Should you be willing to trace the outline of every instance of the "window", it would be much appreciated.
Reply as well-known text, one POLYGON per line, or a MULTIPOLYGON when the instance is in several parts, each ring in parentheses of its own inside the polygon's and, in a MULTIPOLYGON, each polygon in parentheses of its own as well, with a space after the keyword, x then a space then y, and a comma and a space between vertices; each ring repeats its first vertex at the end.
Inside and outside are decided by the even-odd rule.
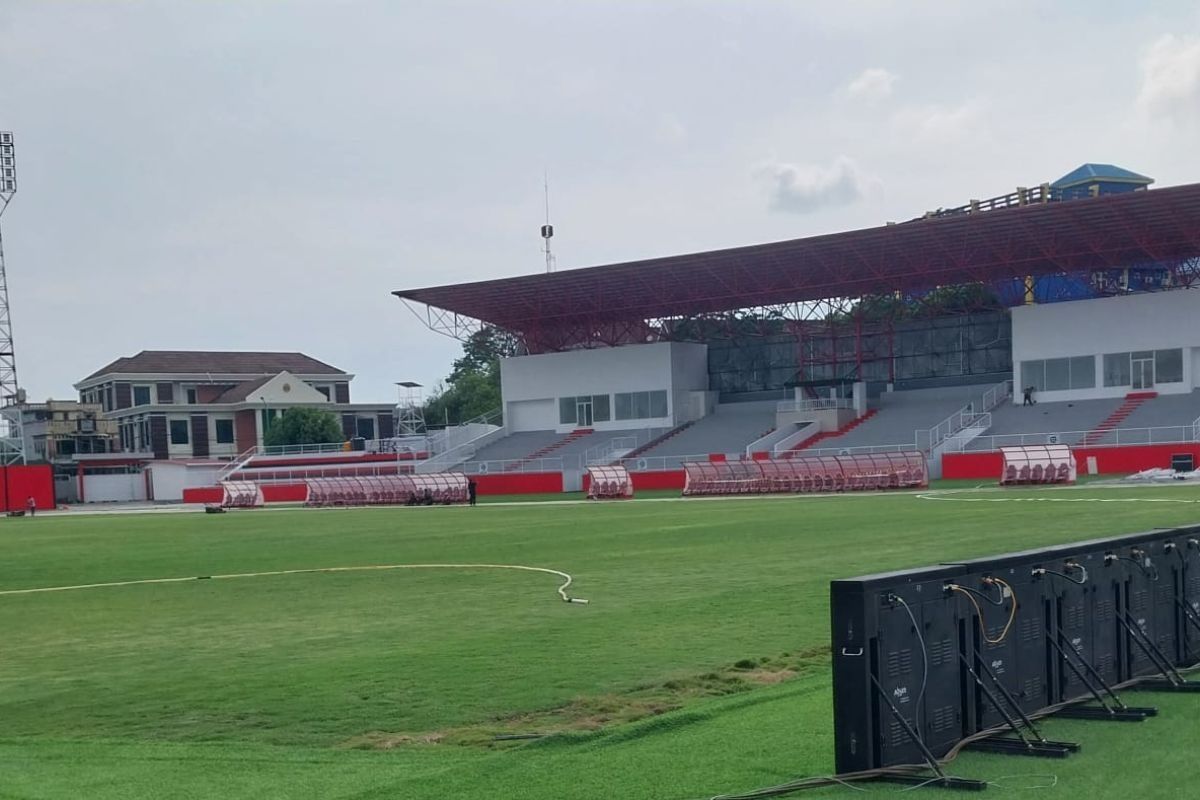
POLYGON ((367 417, 358 417, 356 420, 356 435, 361 438, 372 441, 375 437, 375 419, 367 417))
POLYGON ((197 404, 197 390, 194 388, 187 388, 185 391, 186 403, 190 405, 194 405, 197 404))
POLYGON ((1021 362, 1021 388, 1032 386, 1035 391, 1058 391, 1072 389, 1095 388, 1095 360, 1093 356, 1076 357, 1026 361, 1021 362))
POLYGON ((134 386, 132 391, 133 393, 133 406, 151 405, 150 386, 134 386))
POLYGON ((315 389, 324 396, 326 400, 330 399, 330 386, 314 386, 315 389))
POLYGON ((1183 381, 1183 366, 1182 349, 1159 350, 1155 351, 1155 383, 1178 383, 1183 381))
POLYGON ((215 430, 216 442, 219 444, 230 444, 234 443, 234 425, 233 420, 225 419, 217 419, 215 422, 215 430))
POLYGON ((1026 361, 1021 362, 1021 380, 1022 388, 1031 387, 1036 391, 1041 391, 1045 389, 1045 362, 1040 360, 1026 361))
POLYGON ((619 393, 615 395, 616 420, 659 418, 668 416, 667 394, 665 390, 643 392, 619 393))
POLYGON ((575 424, 576 420, 576 402, 574 397, 564 397, 559 399, 560 420, 560 424, 575 424))
POLYGON ((595 422, 611 420, 609 395, 585 395, 559 398, 559 408, 560 424, 578 424, 589 425, 595 422), (578 415, 578 407, 580 403, 591 404, 591 420, 580 419, 578 415))
POLYGON ((1079 389, 1095 388, 1096 384, 1095 377, 1095 356, 1081 356, 1069 358, 1070 378, 1070 389, 1079 389))
POLYGON ((169 424, 170 438, 170 443, 174 445, 185 445, 189 443, 189 422, 186 420, 170 420, 169 424))
POLYGON ((1103 360, 1104 386, 1108 387, 1121 386, 1129 386, 1131 382, 1130 359, 1130 352, 1105 354, 1103 360))

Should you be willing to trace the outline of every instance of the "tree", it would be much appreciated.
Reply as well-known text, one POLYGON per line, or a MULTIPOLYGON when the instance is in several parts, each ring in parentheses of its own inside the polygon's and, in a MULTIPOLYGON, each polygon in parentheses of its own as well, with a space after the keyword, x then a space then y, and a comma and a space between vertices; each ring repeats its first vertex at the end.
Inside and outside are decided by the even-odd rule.
POLYGON ((500 359, 518 354, 520 350, 520 341, 509 332, 492 326, 484 326, 469 337, 463 344, 463 354, 453 363, 451 372, 445 383, 436 389, 424 408, 424 415, 427 423, 435 425, 448 421, 452 424, 464 422, 495 410, 502 405, 500 385, 500 359))
POLYGON ((287 409, 279 416, 269 423, 264 434, 264 445, 271 446, 336 443, 345 441, 345 437, 336 417, 333 413, 322 409, 297 407, 287 409))

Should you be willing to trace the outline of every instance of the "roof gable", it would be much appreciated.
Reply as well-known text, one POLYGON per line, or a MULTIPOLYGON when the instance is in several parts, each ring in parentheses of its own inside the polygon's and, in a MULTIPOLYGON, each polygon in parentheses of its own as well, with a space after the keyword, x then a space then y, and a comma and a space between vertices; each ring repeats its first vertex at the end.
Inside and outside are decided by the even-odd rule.
POLYGON ((216 374, 249 375, 275 375, 285 371, 298 374, 346 375, 342 370, 299 352, 225 351, 151 351, 147 350, 130 357, 119 358, 87 377, 84 381, 108 374, 216 374))
POLYGON ((313 405, 330 403, 330 399, 286 370, 276 375, 244 382, 226 391, 213 402, 217 404, 232 404, 248 402, 262 403, 270 405, 291 404, 313 405))
POLYGON ((1111 164, 1085 163, 1057 180, 1051 184, 1051 188, 1062 189, 1094 182, 1127 183, 1147 186, 1153 183, 1153 179, 1111 164))

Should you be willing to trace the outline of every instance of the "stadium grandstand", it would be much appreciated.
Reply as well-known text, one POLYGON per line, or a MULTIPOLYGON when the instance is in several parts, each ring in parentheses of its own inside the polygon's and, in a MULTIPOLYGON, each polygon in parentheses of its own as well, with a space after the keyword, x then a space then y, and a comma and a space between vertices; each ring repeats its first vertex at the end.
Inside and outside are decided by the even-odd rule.
POLYGON ((623 463, 639 486, 682 486, 682 464, 691 461, 919 451, 927 458, 932 477, 1000 477, 1000 447, 1064 443, 1074 448, 1082 472, 1126 472, 1146 466, 1167 466, 1173 455, 1200 452, 1200 327, 1200 293, 1194 292, 1200 273, 1200 184, 1151 189, 1152 179, 1113 165, 1086 164, 1055 181, 874 228, 743 247, 510 278, 393 292, 432 330, 461 339, 488 325, 517 336, 524 354, 502 360, 502 420, 415 468, 419 471, 456 470, 499 479, 525 476, 543 489, 560 476, 562 490, 576 489, 588 465, 623 463))

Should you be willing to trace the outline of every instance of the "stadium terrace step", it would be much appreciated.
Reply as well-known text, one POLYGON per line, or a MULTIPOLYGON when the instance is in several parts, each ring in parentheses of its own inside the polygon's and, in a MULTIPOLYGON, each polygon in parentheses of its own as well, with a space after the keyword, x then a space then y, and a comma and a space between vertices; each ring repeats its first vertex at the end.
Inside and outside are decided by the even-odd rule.
POLYGON ((1136 392, 1127 394, 1123 403, 1106 418, 1099 423, 1080 440, 1079 445, 1084 447, 1099 444, 1104 436, 1120 426, 1122 422, 1140 406, 1147 401, 1158 397, 1157 392, 1150 391, 1148 392, 1136 392))
POLYGON ((877 414, 878 409, 870 409, 864 415, 853 420, 835 431, 823 431, 799 443, 790 449, 789 452, 793 452, 812 448, 815 445, 822 441, 843 435, 870 419, 877 414))
POLYGON ((635 458, 639 456, 643 453, 661 444, 683 432, 696 423, 693 421, 688 421, 676 427, 640 446, 622 456, 623 459, 635 458))
POLYGON ((510 472, 518 470, 528 462, 548 456, 557 450, 594 433, 594 429, 576 429, 564 437, 524 456, 505 467, 504 472, 510 472))

